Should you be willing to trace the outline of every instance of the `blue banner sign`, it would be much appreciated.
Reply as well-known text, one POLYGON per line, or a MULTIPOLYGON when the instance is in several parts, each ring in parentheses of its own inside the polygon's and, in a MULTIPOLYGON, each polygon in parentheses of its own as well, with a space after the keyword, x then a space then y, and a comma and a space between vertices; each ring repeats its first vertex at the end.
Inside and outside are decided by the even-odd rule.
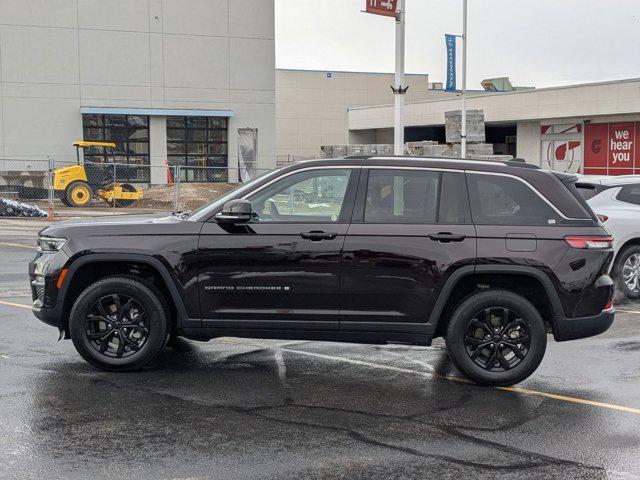
POLYGON ((447 53, 447 67, 446 82, 445 91, 456 91, 456 36, 449 34, 445 34, 445 38, 447 53))

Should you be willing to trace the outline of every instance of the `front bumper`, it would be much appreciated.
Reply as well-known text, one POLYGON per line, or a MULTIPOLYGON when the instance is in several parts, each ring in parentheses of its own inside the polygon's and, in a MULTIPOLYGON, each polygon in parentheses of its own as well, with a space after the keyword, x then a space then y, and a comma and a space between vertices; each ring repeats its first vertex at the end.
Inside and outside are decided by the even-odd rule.
POLYGON ((62 303, 59 299, 59 292, 56 284, 61 272, 69 258, 63 250, 56 252, 37 252, 34 258, 29 265, 29 275, 33 301, 32 310, 35 316, 46 324, 53 326, 60 327, 60 323, 62 310, 62 303))
POLYGON ((565 317, 558 317, 554 318, 554 339, 558 342, 590 337, 600 334, 608 330, 613 323, 615 314, 615 308, 611 307, 597 315, 588 317, 569 318, 565 317))

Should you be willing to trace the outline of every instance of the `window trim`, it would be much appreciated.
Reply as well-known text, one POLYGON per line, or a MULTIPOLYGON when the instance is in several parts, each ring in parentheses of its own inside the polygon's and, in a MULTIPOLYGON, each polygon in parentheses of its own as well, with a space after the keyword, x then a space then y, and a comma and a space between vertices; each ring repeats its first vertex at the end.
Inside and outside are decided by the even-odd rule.
POLYGON ((308 224, 350 224, 352 221, 352 217, 356 200, 356 192, 360 182, 362 167, 357 165, 333 165, 331 166, 318 166, 296 169, 279 176, 240 197, 239 199, 248 200, 248 197, 252 196, 271 185, 289 176, 307 171, 320 170, 332 170, 347 169, 352 170, 347 186, 341 209, 341 213, 340 217, 336 222, 316 221, 299 221, 289 222, 285 221, 267 222, 256 222, 255 225, 266 224, 272 225, 285 224, 290 225, 299 224, 303 225, 308 224))

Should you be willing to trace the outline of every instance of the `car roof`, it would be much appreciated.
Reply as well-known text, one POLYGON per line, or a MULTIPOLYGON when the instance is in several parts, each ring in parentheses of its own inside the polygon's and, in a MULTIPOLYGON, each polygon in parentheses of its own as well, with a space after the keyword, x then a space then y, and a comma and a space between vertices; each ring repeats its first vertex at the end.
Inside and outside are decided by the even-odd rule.
POLYGON ((304 167, 319 166, 330 166, 334 164, 362 166, 367 165, 373 166, 378 165, 418 166, 441 168, 468 169, 474 170, 501 171, 505 171, 505 167, 510 168, 518 168, 530 170, 540 170, 540 167, 532 164, 528 164, 520 159, 515 159, 511 161, 484 160, 472 159, 462 159, 458 157, 430 157, 408 156, 388 156, 362 155, 360 156, 349 156, 337 158, 331 158, 307 160, 296 162, 291 164, 292 168, 304 166, 304 167))
POLYGON ((640 184, 640 175, 623 175, 619 176, 591 175, 579 175, 579 183, 585 184, 603 185, 601 186, 612 187, 633 184, 640 184))

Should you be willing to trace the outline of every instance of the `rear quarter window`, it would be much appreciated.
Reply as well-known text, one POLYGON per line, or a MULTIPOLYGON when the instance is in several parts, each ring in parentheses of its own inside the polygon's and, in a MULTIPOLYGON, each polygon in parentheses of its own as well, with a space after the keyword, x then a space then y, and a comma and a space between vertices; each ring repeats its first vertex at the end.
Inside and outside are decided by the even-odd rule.
POLYGON ((526 183, 515 178, 505 176, 478 174, 468 174, 469 192, 473 222, 480 225, 552 225, 558 223, 560 218, 557 212, 526 183))
POLYGON ((633 185, 629 185, 622 187, 616 198, 620 201, 631 204, 640 206, 640 185, 637 184, 633 185))

